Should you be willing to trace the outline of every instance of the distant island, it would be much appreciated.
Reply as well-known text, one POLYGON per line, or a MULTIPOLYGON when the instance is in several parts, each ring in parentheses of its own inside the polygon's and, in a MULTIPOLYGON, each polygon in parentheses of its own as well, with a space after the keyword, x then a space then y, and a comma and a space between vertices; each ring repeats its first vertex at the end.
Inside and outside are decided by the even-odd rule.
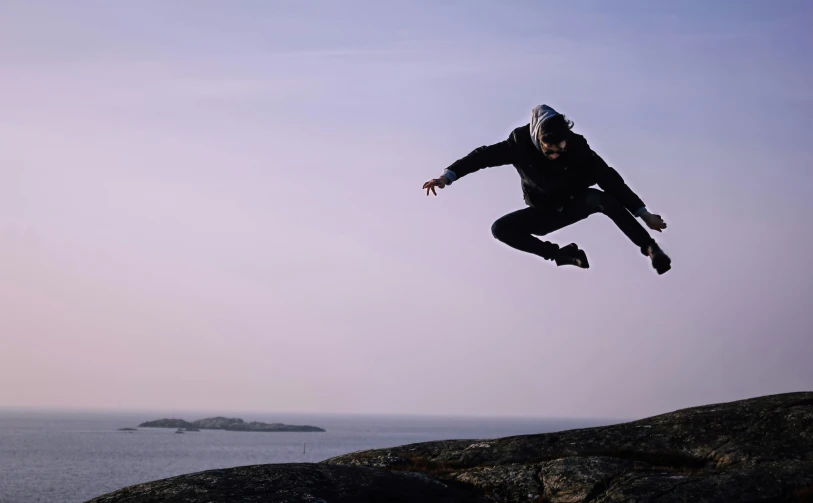
POLYGON ((243 419, 238 418, 214 417, 189 422, 182 419, 178 419, 168 418, 145 422, 139 425, 139 427, 148 428, 170 428, 183 429, 187 431, 196 431, 200 429, 235 431, 264 432, 325 432, 325 430, 316 426, 302 425, 288 425, 281 423, 245 422, 243 419))

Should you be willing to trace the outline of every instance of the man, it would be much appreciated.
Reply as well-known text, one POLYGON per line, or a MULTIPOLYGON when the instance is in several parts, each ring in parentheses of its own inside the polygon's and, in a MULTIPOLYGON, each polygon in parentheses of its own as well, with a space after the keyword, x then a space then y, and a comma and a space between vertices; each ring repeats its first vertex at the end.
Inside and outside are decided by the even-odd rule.
POLYGON ((526 207, 499 218, 492 226, 493 237, 516 249, 554 261, 558 266, 571 265, 587 269, 589 265, 586 255, 574 242, 564 247, 536 238, 580 221, 595 213, 602 213, 608 216, 651 262, 658 274, 663 274, 671 268, 671 261, 636 218, 640 218, 651 229, 660 232, 667 227, 660 216, 649 212, 643 202, 625 183, 621 176, 591 149, 584 137, 572 131, 574 123, 548 105, 539 105, 532 110, 530 124, 514 129, 507 140, 491 145, 479 147, 447 168, 441 176, 425 183, 422 188, 437 195, 435 188, 443 188, 480 169, 511 164, 519 173, 526 207), (590 187, 597 185, 601 190, 590 187))

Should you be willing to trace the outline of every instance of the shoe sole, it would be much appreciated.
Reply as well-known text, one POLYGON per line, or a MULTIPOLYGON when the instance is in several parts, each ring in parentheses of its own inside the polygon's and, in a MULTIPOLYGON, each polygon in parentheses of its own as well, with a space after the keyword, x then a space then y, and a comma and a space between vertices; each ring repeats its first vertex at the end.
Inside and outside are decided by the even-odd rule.
POLYGON ((582 263, 577 266, 584 269, 589 269, 590 265, 585 252, 583 250, 579 250, 578 258, 580 261, 582 263))

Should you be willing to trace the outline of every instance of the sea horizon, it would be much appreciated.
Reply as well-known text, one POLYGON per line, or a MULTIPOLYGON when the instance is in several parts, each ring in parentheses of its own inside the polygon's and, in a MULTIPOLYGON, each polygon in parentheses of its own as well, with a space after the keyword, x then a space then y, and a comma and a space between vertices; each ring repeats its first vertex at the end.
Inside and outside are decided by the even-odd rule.
POLYGON ((247 411, 211 409, 171 409, 80 407, 73 408, 65 407, 30 406, 0 406, 0 413, 19 414, 26 413, 45 414, 129 416, 138 415, 150 415, 143 421, 174 417, 191 420, 209 417, 227 417, 254 420, 258 417, 278 416, 291 418, 302 417, 321 417, 332 418, 336 417, 409 418, 424 419, 497 420, 590 421, 605 421, 615 424, 643 419, 634 417, 544 415, 500 414, 413 413, 403 412, 344 412, 340 411, 328 412, 284 410, 276 411, 264 410, 247 411), (151 417, 157 414, 162 417, 151 417))

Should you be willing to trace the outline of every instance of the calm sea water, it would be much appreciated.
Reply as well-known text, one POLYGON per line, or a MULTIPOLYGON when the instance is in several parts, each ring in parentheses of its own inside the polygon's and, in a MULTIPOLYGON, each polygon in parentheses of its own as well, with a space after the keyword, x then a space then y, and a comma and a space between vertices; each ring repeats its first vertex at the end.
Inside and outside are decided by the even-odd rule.
MULTIPOLYGON (((423 441, 447 439, 478 439, 547 432, 612 423, 608 421, 404 417, 382 416, 351 416, 237 415, 247 420, 315 425, 327 429, 326 433, 266 433, 203 431, 197 433, 175 434, 173 429, 141 429, 135 432, 120 432, 118 428, 133 427, 142 422, 167 416, 141 414, 53 413, 0 410, 0 503, 76 503, 130 485, 203 470, 267 463, 316 462, 338 455, 365 449, 389 447, 423 441)), ((190 420, 210 416, 185 414, 184 418, 190 420)))

